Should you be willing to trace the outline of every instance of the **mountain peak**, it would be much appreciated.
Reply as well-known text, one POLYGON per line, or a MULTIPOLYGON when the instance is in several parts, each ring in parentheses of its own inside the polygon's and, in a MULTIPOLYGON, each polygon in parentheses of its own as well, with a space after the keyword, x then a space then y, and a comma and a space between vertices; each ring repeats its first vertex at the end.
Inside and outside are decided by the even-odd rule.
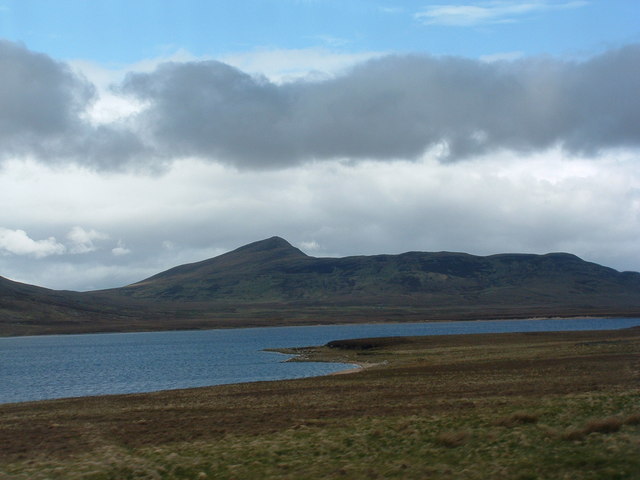
POLYGON ((284 239, 278 236, 274 236, 269 238, 247 244, 217 257, 194 264, 193 265, 217 264, 242 263, 258 263, 286 258, 307 257, 307 255, 284 239))
POLYGON ((180 278, 180 282, 184 282, 187 277, 200 275, 207 277, 216 272, 227 271, 232 268, 260 265, 266 265, 271 262, 299 258, 308 258, 308 256, 285 240, 280 237, 276 236, 248 244, 216 257, 206 260, 189 264, 181 265, 155 275, 133 285, 138 286, 147 284, 151 281, 180 278))
POLYGON ((272 237, 258 241, 250 243, 238 248, 241 249, 246 249, 250 248, 264 250, 262 249, 285 248, 295 248, 288 242, 284 239, 278 236, 272 236, 272 237))
POLYGON ((282 255, 307 256, 304 253, 284 239, 278 236, 274 236, 269 238, 248 244, 238 248, 230 253, 246 253, 269 252, 278 252, 282 255))

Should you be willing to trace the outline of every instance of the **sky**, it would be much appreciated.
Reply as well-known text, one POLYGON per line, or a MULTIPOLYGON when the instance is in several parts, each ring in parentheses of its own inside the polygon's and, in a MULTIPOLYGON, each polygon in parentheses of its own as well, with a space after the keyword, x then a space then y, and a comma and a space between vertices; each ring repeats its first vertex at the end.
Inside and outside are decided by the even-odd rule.
POLYGON ((166 1, 0 0, 0 276, 53 289, 89 290, 124 286, 180 264, 206 259, 277 234, 311 256, 394 254, 410 251, 457 251, 475 254, 568 252, 615 269, 640 271, 640 3, 633 0, 482 1, 274 0, 166 1))

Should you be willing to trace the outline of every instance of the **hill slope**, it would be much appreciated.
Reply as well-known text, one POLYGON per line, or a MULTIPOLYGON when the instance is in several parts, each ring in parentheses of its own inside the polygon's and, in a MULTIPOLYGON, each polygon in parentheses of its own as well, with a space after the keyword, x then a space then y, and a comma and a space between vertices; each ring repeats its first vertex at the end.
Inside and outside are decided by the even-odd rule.
POLYGON ((315 258, 305 254, 281 238, 272 237, 205 261, 178 266, 126 287, 86 293, 55 291, 17 283, 0 277, 0 335, 152 330, 279 325, 288 324, 493 318, 551 315, 640 315, 640 272, 618 272, 565 253, 553 253, 544 255, 504 254, 483 257, 451 252, 410 252, 398 255, 355 256, 340 258, 315 258))
POLYGON ((203 302, 276 302, 360 304, 364 302, 386 305, 483 304, 514 304, 524 302, 550 302, 554 304, 584 304, 611 303, 640 305, 640 274, 632 272, 621 273, 565 253, 554 253, 545 255, 505 254, 482 257, 462 253, 440 252, 436 253, 412 252, 396 255, 357 256, 340 258, 318 258, 307 256, 277 236, 269 239, 251 244, 210 260, 177 267, 130 286, 111 291, 118 294, 140 298, 203 302))

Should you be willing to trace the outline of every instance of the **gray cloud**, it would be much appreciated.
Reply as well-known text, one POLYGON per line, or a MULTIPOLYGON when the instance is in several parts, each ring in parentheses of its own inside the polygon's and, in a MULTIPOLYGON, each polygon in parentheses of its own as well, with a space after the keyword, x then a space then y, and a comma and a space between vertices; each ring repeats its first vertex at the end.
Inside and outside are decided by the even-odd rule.
POLYGON ((157 151, 169 156, 186 156, 193 155, 209 158, 231 158, 245 164, 276 163, 291 163, 296 155, 294 146, 295 140, 281 123, 290 121, 292 110, 286 88, 277 87, 265 79, 253 77, 223 63, 209 62, 169 63, 160 65, 154 73, 129 75, 122 88, 124 92, 135 96, 139 99, 152 105, 137 118, 137 126, 149 144, 157 145, 157 151))
POLYGON ((415 159, 434 146, 442 150, 441 160, 455 160, 503 149, 527 153, 559 145, 567 151, 592 154, 607 148, 640 146, 640 44, 606 52, 581 63, 548 58, 530 58, 490 63, 462 58, 393 55, 364 62, 336 77, 277 84, 216 61, 161 64, 153 73, 131 73, 115 91, 142 103, 146 108, 133 116, 110 123, 92 124, 84 113, 97 96, 94 87, 63 64, 4 40, 0 45, 0 69, 6 73, 0 86, 0 158, 30 154, 46 162, 74 162, 101 170, 161 168, 175 158, 192 156, 245 168, 280 168, 324 159, 415 159))
POLYGON ((138 138, 124 125, 93 126, 85 120, 84 113, 96 98, 96 90, 92 84, 74 72, 64 63, 56 62, 46 55, 31 52, 24 46, 0 39, 0 69, 2 76, 0 83, 0 159, 13 156, 32 155, 48 163, 71 161, 112 169, 120 167, 143 150, 138 138))
POLYGON ((526 152, 561 144, 573 152, 594 152, 602 148, 640 145, 640 99, 636 94, 640 79, 640 45, 608 52, 584 62, 565 62, 549 58, 535 58, 491 63, 451 57, 391 56, 366 62, 333 79, 276 85, 218 62, 164 64, 154 72, 130 75, 123 85, 123 90, 150 105, 137 119, 138 127, 149 135, 148 141, 168 155, 192 155, 208 158, 212 157, 246 167, 269 167, 293 164, 310 159, 341 158, 364 159, 415 158, 431 147, 442 145, 446 150, 445 158, 456 159, 503 148, 526 152))
POLYGON ((43 154, 47 145, 58 143, 78 129, 81 123, 79 116, 91 100, 95 92, 92 86, 75 75, 63 64, 55 62, 45 55, 34 53, 19 45, 6 41, 0 41, 0 69, 3 73, 0 85, 0 139, 2 143, 2 153, 7 154, 23 153, 29 146, 39 146, 43 154))

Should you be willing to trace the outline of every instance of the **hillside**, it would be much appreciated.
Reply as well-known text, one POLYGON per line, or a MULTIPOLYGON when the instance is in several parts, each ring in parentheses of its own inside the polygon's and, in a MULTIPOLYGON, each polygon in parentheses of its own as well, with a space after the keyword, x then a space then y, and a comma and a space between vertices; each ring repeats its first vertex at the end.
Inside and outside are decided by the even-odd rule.
POLYGON ((611 304, 640 305, 640 274, 632 272, 621 273, 565 253, 553 253, 545 255, 504 254, 481 257, 462 253, 440 252, 435 253, 411 252, 398 255, 357 256, 340 258, 317 258, 308 256, 282 239, 274 237, 260 242, 256 242, 210 260, 177 267, 137 283, 111 292, 138 298, 204 302, 273 302, 319 304, 329 302, 341 304, 417 305, 421 306, 459 304, 500 305, 504 304, 541 303, 584 305, 611 304))
POLYGON ((640 273, 618 271, 586 261, 568 253, 532 254, 501 254, 484 257, 452 252, 410 252, 398 255, 355 256, 340 258, 319 258, 308 256, 279 237, 272 237, 204 261, 178 266, 126 287, 86 293, 55 291, 9 281, 0 277, 0 335, 102 331, 123 331, 323 323, 522 317, 544 315, 640 315, 640 273))

